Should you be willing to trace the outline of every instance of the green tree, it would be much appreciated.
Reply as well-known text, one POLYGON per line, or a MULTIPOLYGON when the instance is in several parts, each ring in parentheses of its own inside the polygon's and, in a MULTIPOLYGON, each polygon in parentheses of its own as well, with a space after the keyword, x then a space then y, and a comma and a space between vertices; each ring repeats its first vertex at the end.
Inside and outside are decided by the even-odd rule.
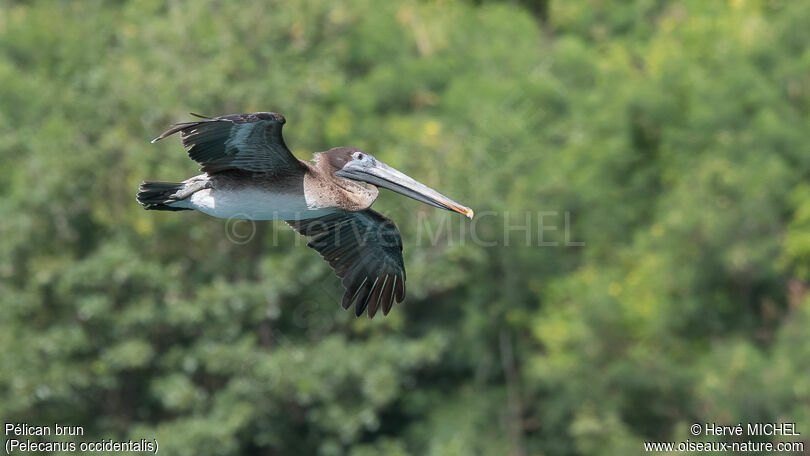
POLYGON ((0 311, 0 419, 7 423, 83 425, 88 439, 158 439, 161 451, 173 455, 271 454, 370 455, 574 455, 639 453, 645 440, 686 440, 692 422, 792 421, 804 435, 810 427, 810 341, 806 290, 810 264, 810 143, 806 127, 810 105, 810 4, 775 0, 587 2, 432 1, 373 2, 366 0, 249 3, 216 1, 64 2, 0 2, 0 311), (356 145, 477 210, 473 222, 384 192, 375 207, 396 220, 404 238, 409 298, 386 318, 356 319, 339 308, 340 284, 326 265, 283 222, 227 222, 196 213, 146 213, 133 199, 140 180, 190 177, 196 170, 176 139, 150 145, 148 141, 190 111, 211 114, 273 110, 286 115, 285 138, 299 159, 336 145, 356 145))

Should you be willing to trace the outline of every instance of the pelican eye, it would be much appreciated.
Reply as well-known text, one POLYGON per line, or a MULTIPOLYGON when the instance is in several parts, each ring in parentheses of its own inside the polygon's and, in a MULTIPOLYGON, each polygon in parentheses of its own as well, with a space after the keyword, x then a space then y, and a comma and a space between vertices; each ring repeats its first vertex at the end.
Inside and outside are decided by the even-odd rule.
POLYGON ((358 160, 363 160, 365 157, 366 156, 362 153, 359 152, 355 154, 354 158, 358 160))

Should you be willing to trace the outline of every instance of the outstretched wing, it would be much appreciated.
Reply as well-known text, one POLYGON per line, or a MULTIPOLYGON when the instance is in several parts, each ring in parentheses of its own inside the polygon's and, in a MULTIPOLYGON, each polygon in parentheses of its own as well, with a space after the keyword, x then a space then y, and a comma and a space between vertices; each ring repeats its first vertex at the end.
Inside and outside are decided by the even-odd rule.
POLYGON ((317 218, 286 221, 295 231, 309 238, 308 246, 318 251, 334 270, 346 291, 342 300, 343 309, 348 309, 355 302, 355 313, 358 317, 368 308, 368 318, 372 318, 381 307, 384 315, 388 314, 394 302, 402 302, 405 295, 405 270, 402 257, 402 244, 400 234, 394 222, 374 210, 367 209, 359 212, 347 212, 343 211, 317 218))
POLYGON ((282 127, 286 120, 282 115, 270 112, 259 112, 244 114, 233 114, 210 118, 192 114, 204 120, 181 123, 168 130, 153 140, 153 143, 180 131, 183 145, 189 148, 188 152, 190 157, 201 165, 202 172, 213 173, 234 169, 277 174, 287 174, 304 171, 306 167, 293 156, 285 144, 282 135, 282 127))

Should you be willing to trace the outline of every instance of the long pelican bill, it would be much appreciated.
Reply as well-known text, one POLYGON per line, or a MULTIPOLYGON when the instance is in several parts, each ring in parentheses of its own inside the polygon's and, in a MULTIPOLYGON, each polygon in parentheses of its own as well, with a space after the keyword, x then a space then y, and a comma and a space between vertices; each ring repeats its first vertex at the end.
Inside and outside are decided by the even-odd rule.
POLYGON ((394 191, 403 195, 433 206, 462 214, 472 219, 474 215, 473 210, 456 202, 399 171, 376 159, 371 163, 350 162, 334 174, 338 176, 365 182, 394 191))

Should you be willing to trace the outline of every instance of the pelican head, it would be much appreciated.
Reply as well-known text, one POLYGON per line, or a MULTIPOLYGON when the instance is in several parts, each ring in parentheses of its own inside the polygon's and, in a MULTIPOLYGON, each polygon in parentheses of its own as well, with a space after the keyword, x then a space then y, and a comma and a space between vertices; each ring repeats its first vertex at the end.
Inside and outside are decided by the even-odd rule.
POLYGON ((388 189, 421 202, 443 209, 459 213, 471 218, 474 214, 473 210, 456 202, 377 159, 370 154, 355 148, 342 147, 332 149, 327 152, 330 162, 334 169, 335 176, 358 182, 363 182, 388 189))

